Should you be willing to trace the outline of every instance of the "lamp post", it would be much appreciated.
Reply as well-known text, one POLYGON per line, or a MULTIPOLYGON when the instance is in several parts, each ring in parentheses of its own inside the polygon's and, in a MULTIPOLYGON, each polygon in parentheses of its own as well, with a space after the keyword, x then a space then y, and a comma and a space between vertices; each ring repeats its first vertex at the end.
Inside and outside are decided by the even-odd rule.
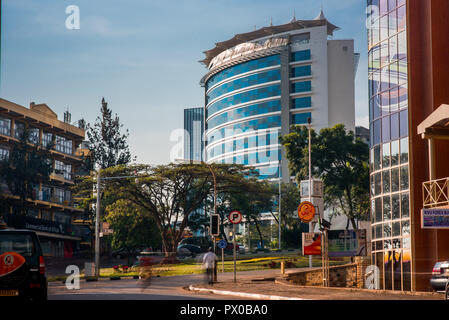
POLYGON ((278 219, 278 223, 279 231, 278 229, 279 235, 279 240, 278 247, 280 251, 281 249, 281 197, 282 199, 281 192, 281 186, 282 180, 281 174, 282 170, 281 161, 279 161, 279 210, 278 219))
POLYGON ((100 216, 101 196, 101 186, 100 184, 101 180, 123 179, 128 178, 136 178, 136 176, 124 176, 102 177, 100 175, 100 169, 98 169, 97 178, 97 189, 96 210, 95 233, 95 277, 99 277, 100 273, 99 270, 100 270, 99 266, 100 262, 100 216))

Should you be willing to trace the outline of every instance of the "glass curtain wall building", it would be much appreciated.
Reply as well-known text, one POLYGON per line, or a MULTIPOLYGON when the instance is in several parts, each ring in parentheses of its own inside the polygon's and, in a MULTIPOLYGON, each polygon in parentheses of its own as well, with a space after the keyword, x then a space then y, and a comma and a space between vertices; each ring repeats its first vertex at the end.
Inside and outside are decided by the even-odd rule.
POLYGON ((204 122, 204 108, 190 108, 188 109, 184 109, 184 159, 193 160, 202 160, 203 146, 204 146, 203 142, 204 122))
POLYGON ((370 153, 371 207, 372 239, 372 262, 379 268, 381 277, 380 282, 382 289, 393 290, 411 290, 411 246, 409 186, 409 156, 408 93, 406 0, 368 0, 369 15, 368 19, 369 65, 369 95, 371 144, 370 153))
POLYGON ((338 28, 329 22, 322 13, 314 20, 293 20, 283 25, 265 27, 248 33, 240 34, 229 40, 218 43, 215 48, 205 52, 206 58, 202 61, 209 70, 200 82, 205 91, 205 158, 207 162, 234 163, 254 166, 258 171, 261 179, 282 179, 286 182, 290 180, 287 161, 279 142, 279 136, 288 134, 291 125, 306 125, 310 117, 313 128, 317 130, 340 123, 345 124, 348 129, 354 130, 354 80, 356 67, 353 40, 328 40, 338 28), (341 94, 342 90, 350 93, 346 95, 341 94))

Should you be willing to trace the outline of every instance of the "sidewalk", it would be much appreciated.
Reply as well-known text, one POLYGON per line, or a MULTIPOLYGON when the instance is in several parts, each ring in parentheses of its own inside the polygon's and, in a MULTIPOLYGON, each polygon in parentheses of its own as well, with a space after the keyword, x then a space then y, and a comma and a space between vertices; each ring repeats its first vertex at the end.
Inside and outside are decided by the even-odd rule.
POLYGON ((204 283, 192 284, 186 290, 198 293, 210 293, 222 295, 238 296, 244 299, 277 300, 444 300, 444 295, 439 293, 429 292, 406 292, 374 290, 347 288, 332 288, 314 287, 298 286, 287 283, 283 278, 279 270, 268 271, 261 274, 251 274, 237 273, 237 280, 234 284, 233 273, 218 273, 218 282, 210 285, 204 283))

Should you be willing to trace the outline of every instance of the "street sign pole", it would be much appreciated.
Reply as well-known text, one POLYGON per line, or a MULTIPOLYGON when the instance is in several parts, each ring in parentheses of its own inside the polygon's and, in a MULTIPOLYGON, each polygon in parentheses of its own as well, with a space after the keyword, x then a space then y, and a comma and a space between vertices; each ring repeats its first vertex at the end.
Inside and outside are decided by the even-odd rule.
POLYGON ((234 264, 234 283, 236 283, 236 243, 235 228, 236 224, 233 224, 233 248, 234 264))
POLYGON ((224 274, 224 248, 221 249, 222 257, 222 271, 224 274))
POLYGON ((232 211, 229 215, 229 220, 233 225, 233 248, 234 268, 234 284, 236 281, 236 224, 240 223, 242 220, 242 214, 238 211, 232 211))

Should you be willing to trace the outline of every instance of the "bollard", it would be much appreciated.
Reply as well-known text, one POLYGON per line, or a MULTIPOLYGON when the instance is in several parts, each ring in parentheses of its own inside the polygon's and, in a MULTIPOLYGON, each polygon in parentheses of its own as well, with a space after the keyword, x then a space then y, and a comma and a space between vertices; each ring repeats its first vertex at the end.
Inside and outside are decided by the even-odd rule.
POLYGON ((285 261, 281 261, 281 272, 284 276, 285 272, 285 261))

